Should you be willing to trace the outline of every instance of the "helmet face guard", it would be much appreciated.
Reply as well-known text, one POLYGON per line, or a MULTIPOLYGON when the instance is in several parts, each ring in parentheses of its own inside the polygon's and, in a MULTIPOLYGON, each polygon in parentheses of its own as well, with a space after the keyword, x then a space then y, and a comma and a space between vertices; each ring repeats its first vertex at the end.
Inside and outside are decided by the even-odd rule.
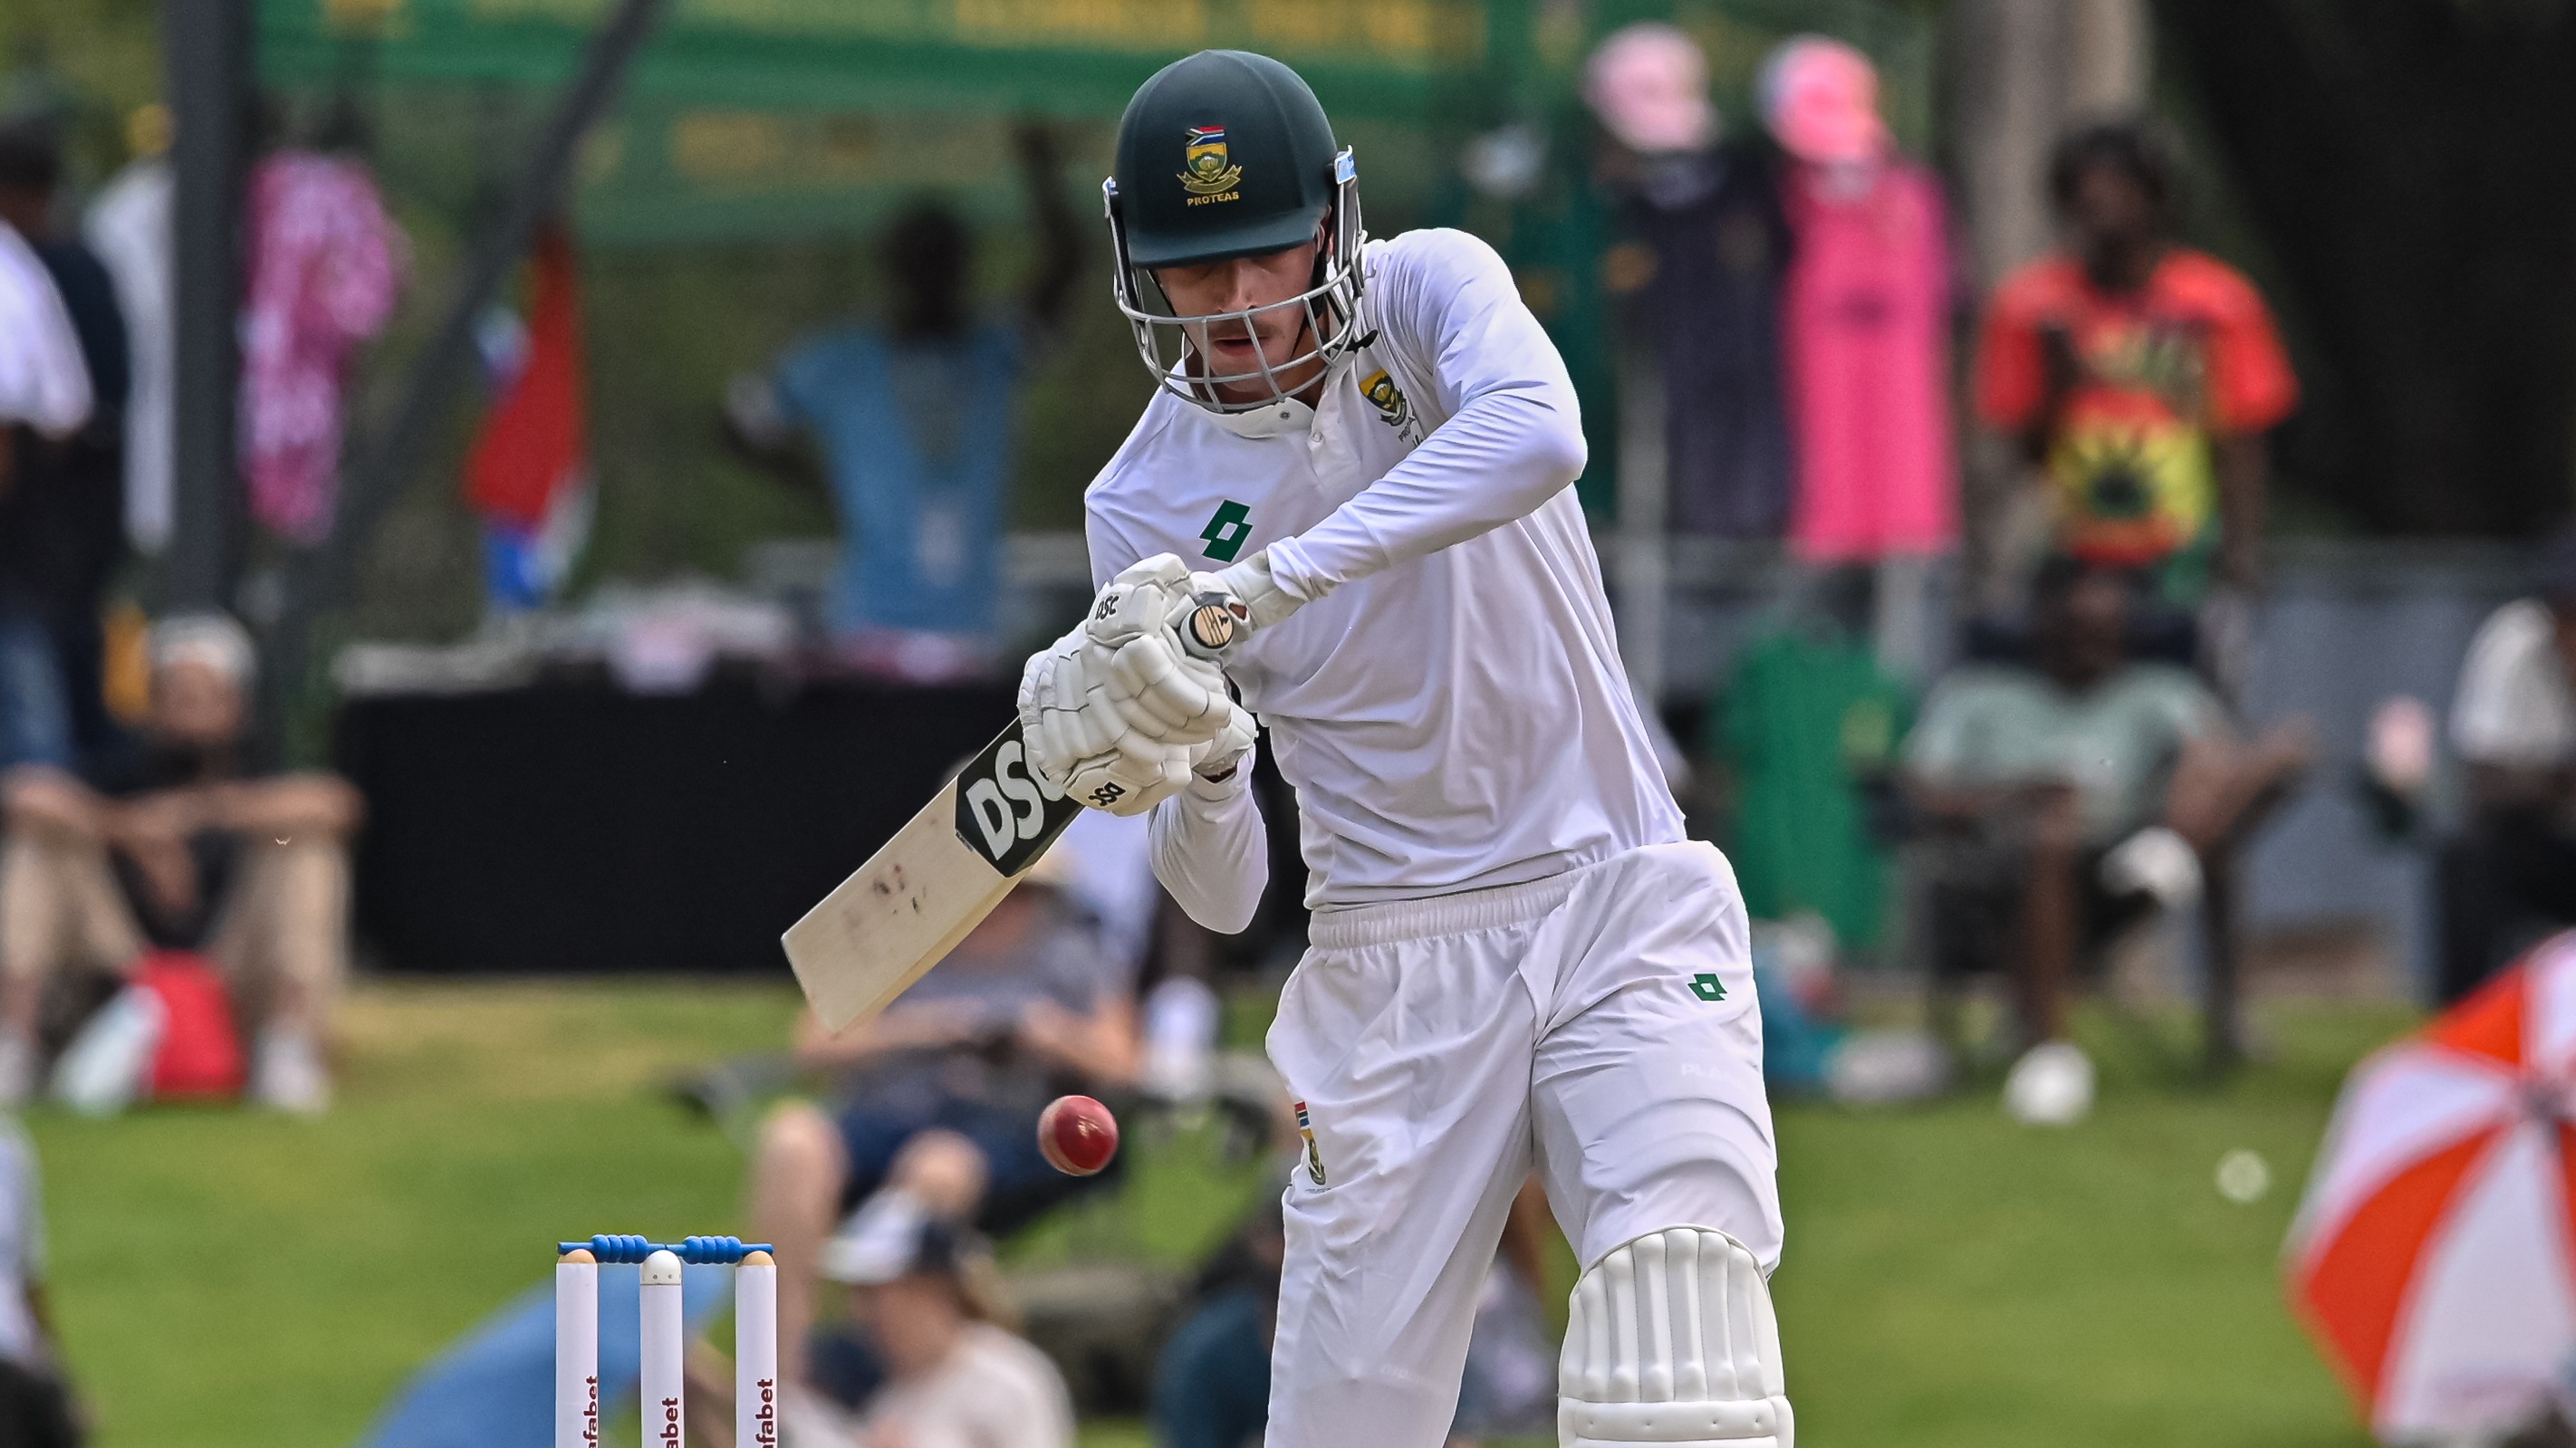
POLYGON ((1344 147, 1332 160, 1332 200, 1321 221, 1327 221, 1310 288, 1282 301, 1240 311, 1179 315, 1149 269, 1132 262, 1116 180, 1103 181, 1105 211, 1112 242, 1115 301, 1131 326, 1140 357, 1163 389, 1202 407, 1223 414, 1249 413, 1271 406, 1314 380, 1309 376, 1288 387, 1282 380, 1313 367, 1318 374, 1355 345, 1359 302, 1364 282, 1362 254, 1364 241, 1352 151, 1344 147), (1296 318, 1305 347, 1290 358, 1274 365, 1257 345, 1253 371, 1213 373, 1204 340, 1212 332, 1258 336, 1257 322, 1272 314, 1296 318), (1240 399, 1221 395, 1219 389, 1242 392, 1240 399))

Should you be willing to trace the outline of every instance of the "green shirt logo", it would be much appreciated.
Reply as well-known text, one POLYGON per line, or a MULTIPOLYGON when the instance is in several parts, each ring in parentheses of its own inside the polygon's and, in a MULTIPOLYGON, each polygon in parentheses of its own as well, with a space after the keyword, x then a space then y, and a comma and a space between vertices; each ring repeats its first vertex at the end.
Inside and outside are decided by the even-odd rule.
POLYGON ((1205 556, 1221 562, 1233 562, 1250 533, 1248 505, 1228 500, 1222 503, 1200 535, 1207 545, 1204 551, 1205 556))
POLYGON ((1726 999, 1726 990, 1720 978, 1712 973, 1702 973, 1693 978, 1688 987, 1703 1002, 1715 1003, 1726 999))

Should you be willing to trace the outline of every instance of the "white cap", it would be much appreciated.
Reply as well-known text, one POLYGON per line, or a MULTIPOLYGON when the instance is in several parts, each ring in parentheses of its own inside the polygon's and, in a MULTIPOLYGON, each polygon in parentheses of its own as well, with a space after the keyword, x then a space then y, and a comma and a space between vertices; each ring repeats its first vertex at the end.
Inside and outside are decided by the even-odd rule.
POLYGON ((930 1215, 916 1196, 904 1188, 889 1188, 873 1195, 853 1212, 841 1229, 826 1245, 821 1260, 822 1276, 849 1285, 875 1285, 901 1278, 919 1255, 922 1233, 930 1215))
POLYGON ((147 653, 154 672, 185 663, 210 668, 237 687, 248 687, 257 673, 256 649, 247 631, 229 615, 219 611, 192 611, 170 614, 152 624, 147 637, 147 653))
POLYGON ((683 1263, 676 1254, 666 1249, 658 1249, 648 1255, 640 1267, 640 1284, 647 1286, 680 1286, 684 1277, 683 1263))
POLYGON ((880 1285, 917 1273, 959 1273, 969 1258, 983 1256, 981 1241, 965 1229, 952 1227, 936 1218, 914 1192, 900 1187, 881 1190, 862 1204, 825 1247, 820 1261, 824 1278, 854 1286, 880 1285))

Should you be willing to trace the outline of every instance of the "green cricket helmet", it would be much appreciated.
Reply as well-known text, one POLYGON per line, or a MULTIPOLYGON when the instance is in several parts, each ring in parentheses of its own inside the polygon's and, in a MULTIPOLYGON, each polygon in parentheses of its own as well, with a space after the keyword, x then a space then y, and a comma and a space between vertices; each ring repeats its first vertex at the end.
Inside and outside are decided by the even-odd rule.
POLYGON ((1241 51, 1210 50, 1173 62, 1142 85, 1121 118, 1112 176, 1102 187, 1113 250, 1116 301, 1132 326, 1141 357, 1165 389, 1216 412, 1249 412, 1287 395, 1278 376, 1345 353, 1355 342, 1363 241, 1352 153, 1336 146, 1324 110, 1304 81, 1276 59, 1241 51), (1296 297, 1246 312, 1177 315, 1152 273, 1158 267, 1205 263, 1284 250, 1316 239, 1323 238, 1310 288, 1296 297), (1257 371, 1212 375, 1190 337, 1230 323, 1248 328, 1257 312, 1299 309, 1310 348, 1274 367, 1261 357, 1257 371), (1261 393, 1247 401, 1220 398, 1219 385, 1261 393))

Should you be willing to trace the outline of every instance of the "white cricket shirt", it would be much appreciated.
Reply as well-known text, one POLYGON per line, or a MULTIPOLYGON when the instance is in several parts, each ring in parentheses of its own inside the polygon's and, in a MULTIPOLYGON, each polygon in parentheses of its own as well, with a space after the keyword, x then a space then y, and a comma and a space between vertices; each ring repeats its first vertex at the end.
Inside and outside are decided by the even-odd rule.
MULTIPOLYGON (((1490 246, 1462 232, 1429 229, 1368 245, 1361 345, 1334 364, 1315 408, 1290 400, 1249 414, 1219 415, 1162 391, 1085 496, 1094 582, 1164 551, 1208 571, 1268 548, 1277 580, 1307 605, 1237 646, 1226 671, 1270 731, 1279 769, 1298 792, 1309 906, 1326 909, 1521 883, 1683 835, 1681 818, 1629 692, 1592 543, 1571 486, 1585 459, 1577 402, 1562 362, 1490 246)), ((1156 870, 1183 906, 1212 927, 1241 929, 1266 872, 1248 793, 1194 787, 1155 811, 1156 870)))

